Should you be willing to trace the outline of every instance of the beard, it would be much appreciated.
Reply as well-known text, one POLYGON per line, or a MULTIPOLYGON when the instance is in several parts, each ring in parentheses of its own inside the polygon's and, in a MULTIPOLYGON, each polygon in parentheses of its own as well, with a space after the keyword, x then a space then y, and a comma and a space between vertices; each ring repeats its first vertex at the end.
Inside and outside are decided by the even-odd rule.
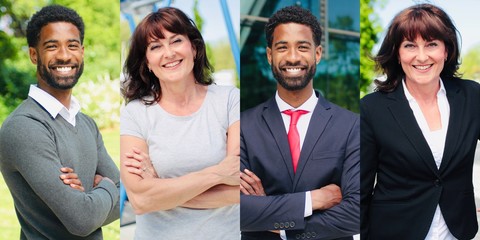
POLYGON ((304 65, 300 67, 304 68, 308 68, 305 74, 301 76, 292 77, 288 77, 283 74, 281 69, 290 66, 300 66, 300 64, 293 64, 288 62, 278 67, 272 63, 271 67, 273 75, 277 81, 281 86, 287 90, 292 91, 300 90, 306 87, 313 78, 315 74, 316 70, 316 65, 310 65, 312 66, 304 65))
MULTIPOLYGON (((56 89, 66 90, 74 87, 78 81, 83 72, 84 65, 83 61, 80 65, 77 64, 74 66, 77 70, 75 74, 68 76, 56 76, 50 72, 49 71, 48 67, 44 65, 40 59, 38 59, 37 66, 37 71, 42 79, 45 80, 48 85, 56 89)), ((55 65, 60 65, 65 64, 65 62, 61 61, 55 63, 55 65)))

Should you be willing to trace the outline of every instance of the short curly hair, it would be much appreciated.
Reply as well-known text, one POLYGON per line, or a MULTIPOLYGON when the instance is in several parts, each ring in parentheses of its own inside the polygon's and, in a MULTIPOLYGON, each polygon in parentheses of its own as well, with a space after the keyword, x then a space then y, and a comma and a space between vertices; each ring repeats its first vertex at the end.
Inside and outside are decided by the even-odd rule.
POLYGON ((63 6, 57 5, 51 5, 44 7, 33 15, 28 23, 26 33, 27 31, 27 40, 29 47, 36 47, 38 43, 40 36, 41 29, 45 26, 50 23, 57 22, 66 22, 71 23, 76 26, 80 33, 80 38, 82 45, 84 38, 84 23, 82 19, 77 12, 72 9, 63 6))
POLYGON ((273 34, 276 27, 281 24, 291 23, 295 23, 304 25, 309 26, 312 31, 314 41, 316 46, 319 46, 321 42, 322 32, 320 25, 316 17, 308 10, 298 6, 289 6, 281 9, 272 15, 265 27, 265 31, 267 43, 269 48, 271 48, 273 40, 273 34))

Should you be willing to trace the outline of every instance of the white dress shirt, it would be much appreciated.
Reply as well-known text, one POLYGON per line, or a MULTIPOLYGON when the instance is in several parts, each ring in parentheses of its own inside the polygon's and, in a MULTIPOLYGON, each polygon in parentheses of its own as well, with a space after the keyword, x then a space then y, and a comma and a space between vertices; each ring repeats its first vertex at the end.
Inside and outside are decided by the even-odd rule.
POLYGON ((80 105, 78 100, 73 96, 71 98, 70 109, 68 109, 60 102, 54 97, 48 93, 34 85, 30 85, 28 96, 32 98, 44 108, 54 119, 59 115, 63 118, 69 123, 74 127, 76 123, 76 116, 80 110, 80 105))
MULTIPOLYGON (((402 81, 405 95, 414 114, 416 120, 432 152, 437 168, 440 168, 442 160, 445 144, 448 126, 449 122, 450 110, 445 88, 442 81, 440 79, 440 88, 437 94, 437 102, 441 117, 442 128, 434 131, 430 131, 428 124, 417 102, 407 89, 404 81, 402 81)), ((439 206, 438 204, 435 213, 428 233, 425 240, 454 240, 456 239, 450 232, 443 217, 439 206)))
MULTIPOLYGON (((281 113, 286 110, 305 110, 309 112, 302 115, 298 120, 297 125, 297 129, 299 134, 300 140, 300 149, 302 149, 303 143, 305 138, 312 114, 318 101, 317 97, 312 88, 312 94, 307 101, 297 108, 291 106, 280 98, 277 90, 275 97, 277 104, 281 113)), ((310 190, 306 192, 304 213, 304 217, 312 216, 312 203, 310 190)), ((282 113, 282 117, 284 124, 286 133, 288 134, 290 123, 290 116, 286 114, 282 113)), ((280 233, 281 239, 286 240, 286 234, 284 230, 281 230, 280 233)))

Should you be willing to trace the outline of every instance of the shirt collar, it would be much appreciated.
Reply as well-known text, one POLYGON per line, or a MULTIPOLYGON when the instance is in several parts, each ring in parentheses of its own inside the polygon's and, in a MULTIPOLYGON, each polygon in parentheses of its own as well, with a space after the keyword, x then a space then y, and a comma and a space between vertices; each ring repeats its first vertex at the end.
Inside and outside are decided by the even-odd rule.
POLYGON ((80 110, 80 104, 78 100, 73 96, 71 98, 70 109, 68 109, 54 97, 48 93, 34 85, 30 85, 28 96, 34 99, 38 103, 54 118, 59 114, 67 120, 69 120, 61 112, 69 113, 70 117, 69 118, 75 117, 80 110))
MULTIPOLYGON (((407 88, 405 83, 405 79, 403 79, 402 82, 403 87, 406 98, 409 102, 412 101, 416 101, 407 88)), ((446 90, 444 86, 443 82, 440 78, 440 88, 437 93, 437 96, 444 95, 446 96, 446 90)))
POLYGON ((277 90, 277 93, 276 91, 275 99, 279 108, 280 112, 291 109, 292 110, 297 110, 301 109, 302 110, 306 110, 310 112, 310 113, 313 112, 318 101, 318 99, 314 91, 312 89, 312 94, 309 99, 300 106, 297 108, 292 107, 292 106, 287 103, 282 99, 280 97, 277 90))

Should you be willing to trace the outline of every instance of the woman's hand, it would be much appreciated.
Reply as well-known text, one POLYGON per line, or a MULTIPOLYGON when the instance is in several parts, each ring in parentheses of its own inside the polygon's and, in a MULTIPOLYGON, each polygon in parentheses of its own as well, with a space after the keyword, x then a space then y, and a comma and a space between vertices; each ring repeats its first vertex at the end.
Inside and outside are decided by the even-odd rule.
POLYGON ((84 192, 84 188, 81 181, 78 177, 78 176, 74 171, 72 168, 67 167, 63 167, 60 169, 63 174, 60 175, 60 179, 62 180, 65 185, 69 185, 71 188, 84 192))
POLYGON ((143 178, 158 178, 158 176, 151 162, 149 155, 146 153, 141 151, 140 149, 133 147, 132 152, 126 153, 127 161, 124 161, 124 165, 129 173, 135 174, 143 178))
POLYGON ((238 156, 227 156, 218 164, 214 166, 212 166, 216 169, 214 171, 222 178, 220 183, 232 186, 238 186, 240 183, 240 157, 238 156))

